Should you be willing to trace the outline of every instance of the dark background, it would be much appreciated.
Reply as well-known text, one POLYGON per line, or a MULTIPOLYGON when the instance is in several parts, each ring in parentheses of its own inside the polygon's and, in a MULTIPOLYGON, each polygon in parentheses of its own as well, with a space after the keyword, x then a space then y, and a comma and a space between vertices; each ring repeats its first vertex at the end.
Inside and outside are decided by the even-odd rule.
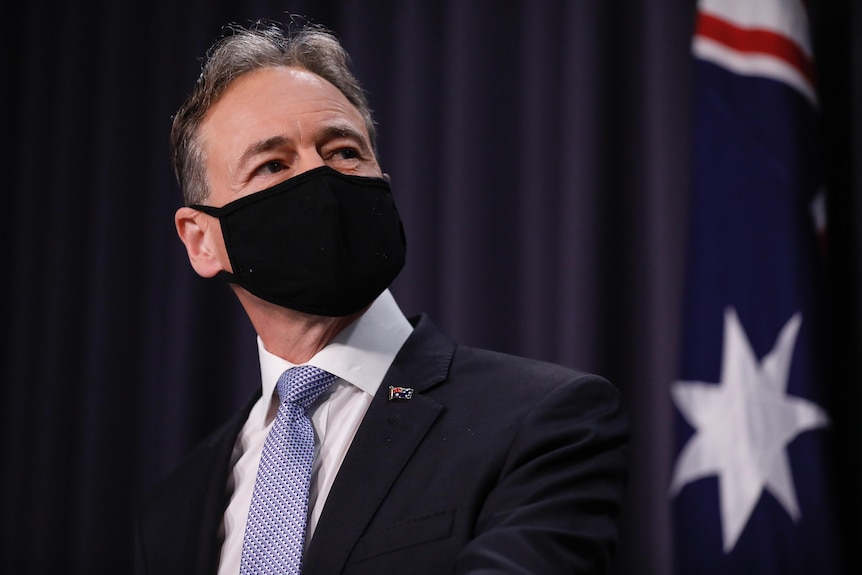
MULTIPOLYGON (((667 493, 672 463, 672 413, 668 385, 676 378, 688 191, 694 2, 677 0, 587 1, 303 1, 153 0, 144 3, 33 0, 20 5, 4 25, 3 138, 10 163, 3 172, 0 382, 2 423, 0 571, 11 573, 129 573, 133 511, 143 496, 194 444, 237 408, 259 381, 254 333, 228 289, 195 276, 173 228, 173 213, 181 203, 168 158, 169 121, 200 71, 200 59, 225 23, 300 13, 336 30, 351 53, 379 121, 381 164, 390 175, 408 237, 408 264, 392 288, 407 315, 426 310, 445 331, 463 342, 601 372, 621 387, 633 425, 632 476, 616 572, 669 574, 672 554, 667 493)), ((831 408, 839 465, 835 487, 843 511, 843 532, 858 526, 860 478, 859 272, 862 268, 860 153, 862 141, 862 8, 852 0, 810 1, 819 79, 824 173, 830 194, 830 278, 833 327, 830 389, 837 400, 831 408)))

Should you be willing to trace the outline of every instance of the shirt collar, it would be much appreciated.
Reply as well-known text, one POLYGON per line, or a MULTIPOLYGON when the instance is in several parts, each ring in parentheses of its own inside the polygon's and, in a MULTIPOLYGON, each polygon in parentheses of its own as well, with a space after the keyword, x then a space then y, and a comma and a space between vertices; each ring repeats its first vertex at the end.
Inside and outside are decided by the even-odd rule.
MULTIPOLYGON (((373 303, 365 313, 338 334, 333 340, 306 363, 328 371, 372 396, 375 394, 399 350, 412 332, 413 328, 400 309, 390 291, 386 289, 373 303)), ((261 372, 263 397, 271 397, 281 373, 296 365, 267 351, 258 335, 257 339, 261 372)))

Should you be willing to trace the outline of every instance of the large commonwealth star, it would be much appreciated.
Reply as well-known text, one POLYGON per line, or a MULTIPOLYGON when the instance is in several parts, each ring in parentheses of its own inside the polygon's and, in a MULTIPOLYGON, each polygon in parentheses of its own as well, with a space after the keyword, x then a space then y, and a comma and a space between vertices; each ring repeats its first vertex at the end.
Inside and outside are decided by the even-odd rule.
POLYGON ((787 382, 795 343, 802 320, 801 313, 795 313, 783 327, 772 350, 758 363, 734 308, 727 308, 725 312, 721 380, 718 384, 695 381, 675 381, 671 387, 672 398, 680 411, 696 431, 684 447, 676 462, 670 492, 673 497, 688 483, 712 475, 718 475, 724 553, 732 550, 764 489, 768 489, 795 521, 800 515, 788 459, 785 448, 800 432, 828 425, 827 414, 813 402, 786 394, 787 382))

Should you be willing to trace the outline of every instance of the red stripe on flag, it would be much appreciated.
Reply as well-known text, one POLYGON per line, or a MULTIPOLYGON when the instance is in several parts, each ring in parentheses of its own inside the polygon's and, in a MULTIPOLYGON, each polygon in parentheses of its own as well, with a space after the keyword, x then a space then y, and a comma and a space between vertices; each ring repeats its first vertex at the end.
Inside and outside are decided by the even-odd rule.
POLYGON ((782 60, 799 71, 812 87, 815 86, 815 75, 813 62, 796 43, 784 36, 767 30, 759 29, 747 29, 738 27, 714 16, 699 12, 696 35, 710 39, 739 52, 766 54, 782 60))

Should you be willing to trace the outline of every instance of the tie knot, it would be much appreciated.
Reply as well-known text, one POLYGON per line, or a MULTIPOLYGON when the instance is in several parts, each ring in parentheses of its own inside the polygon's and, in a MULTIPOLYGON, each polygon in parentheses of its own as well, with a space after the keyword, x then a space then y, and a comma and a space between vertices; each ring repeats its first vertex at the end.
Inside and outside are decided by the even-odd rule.
POLYGON ((279 379, 277 383, 277 391, 281 402, 287 402, 297 405, 305 410, 318 399, 335 380, 336 376, 319 368, 309 365, 303 365, 286 370, 279 379))

